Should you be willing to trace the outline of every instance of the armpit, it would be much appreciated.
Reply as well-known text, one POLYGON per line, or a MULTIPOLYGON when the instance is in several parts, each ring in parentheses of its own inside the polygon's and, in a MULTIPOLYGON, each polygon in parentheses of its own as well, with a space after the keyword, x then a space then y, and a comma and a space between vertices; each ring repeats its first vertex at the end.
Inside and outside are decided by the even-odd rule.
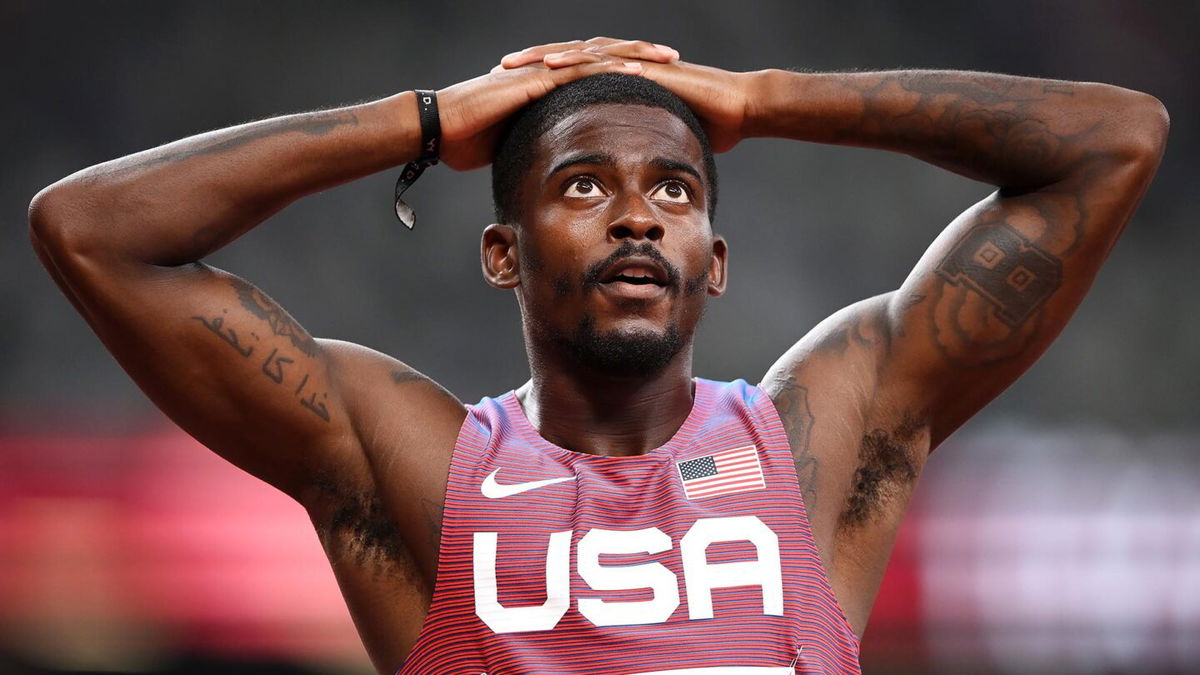
POLYGON ((922 447, 928 447, 928 422, 906 414, 901 422, 889 431, 883 428, 872 429, 863 435, 858 456, 858 466, 853 475, 845 507, 839 519, 839 529, 857 527, 867 523, 897 499, 907 500, 923 465, 922 447))

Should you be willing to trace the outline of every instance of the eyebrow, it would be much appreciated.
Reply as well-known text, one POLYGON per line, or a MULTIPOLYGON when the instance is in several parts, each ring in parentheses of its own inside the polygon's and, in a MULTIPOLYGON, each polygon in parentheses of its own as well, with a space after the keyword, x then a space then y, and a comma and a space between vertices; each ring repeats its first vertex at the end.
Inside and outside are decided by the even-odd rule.
MULTIPOLYGON (((570 157, 555 165, 551 172, 551 176, 572 166, 585 165, 615 166, 617 162, 614 156, 606 153, 589 153, 570 157)), ((661 157, 650 160, 649 165, 658 170, 666 172, 682 172, 690 175, 703 185, 704 183, 703 176, 695 167, 688 163, 661 157)))
POLYGON ((693 176, 701 185, 705 184, 703 178, 699 171, 689 163, 659 157, 651 160, 650 165, 654 168, 666 172, 681 172, 693 176))
POLYGON ((589 153, 591 154, 577 155, 566 159, 554 166, 550 175, 554 175, 563 170, 577 165, 586 164, 593 165, 614 166, 616 162, 615 158, 611 155, 604 153, 589 153))

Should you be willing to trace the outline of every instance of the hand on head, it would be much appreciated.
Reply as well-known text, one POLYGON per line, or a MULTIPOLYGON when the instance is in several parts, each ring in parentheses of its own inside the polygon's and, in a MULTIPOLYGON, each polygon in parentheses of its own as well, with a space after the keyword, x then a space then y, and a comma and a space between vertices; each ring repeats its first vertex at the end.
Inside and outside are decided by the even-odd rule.
POLYGON ((487 74, 437 90, 442 139, 440 159, 452 169, 466 170, 482 167, 490 163, 496 139, 507 118, 528 104, 562 85, 574 80, 602 73, 616 72, 638 75, 647 61, 615 57, 622 54, 654 55, 639 47, 613 45, 601 58, 572 58, 554 62, 553 67, 542 65, 540 56, 522 66, 509 68, 497 67, 487 74))
POLYGON ((649 78, 671 90, 693 109, 704 125, 714 152, 723 152, 732 148, 744 137, 748 111, 755 99, 752 90, 754 79, 747 73, 737 73, 681 61, 677 49, 645 41, 597 37, 589 40, 554 43, 532 47, 506 55, 491 72, 496 73, 532 68, 554 71, 589 65, 609 64, 613 66, 625 65, 629 72, 649 78))
POLYGON ((645 76, 668 88, 685 101, 701 119, 714 151, 723 153, 742 139, 753 79, 744 74, 682 62, 676 49, 644 41, 597 37, 589 40, 554 43, 530 47, 507 55, 489 73, 438 91, 442 133, 441 161, 454 169, 465 170, 482 167, 490 163, 496 139, 506 119, 527 104, 568 82, 600 73, 615 72, 645 76))
POLYGON ((596 63, 609 61, 661 63, 671 63, 679 60, 679 52, 670 47, 639 40, 620 40, 603 37, 596 37, 586 41, 572 41, 535 46, 506 55, 492 72, 537 65, 555 69, 585 63, 596 63))

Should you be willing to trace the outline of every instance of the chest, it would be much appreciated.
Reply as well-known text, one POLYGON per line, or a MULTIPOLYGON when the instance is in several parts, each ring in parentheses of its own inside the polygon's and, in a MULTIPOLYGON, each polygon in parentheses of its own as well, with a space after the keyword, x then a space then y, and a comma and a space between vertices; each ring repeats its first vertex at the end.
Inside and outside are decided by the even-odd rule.
POLYGON ((785 570, 800 565, 798 551, 812 549, 804 534, 794 477, 754 445, 724 451, 693 453, 689 457, 594 458, 574 462, 504 451, 452 476, 447 490, 445 531, 442 550, 443 569, 471 571, 456 577, 473 600, 477 616, 496 633, 550 630, 566 620, 598 626, 637 625, 709 619, 720 614, 782 615, 785 570))

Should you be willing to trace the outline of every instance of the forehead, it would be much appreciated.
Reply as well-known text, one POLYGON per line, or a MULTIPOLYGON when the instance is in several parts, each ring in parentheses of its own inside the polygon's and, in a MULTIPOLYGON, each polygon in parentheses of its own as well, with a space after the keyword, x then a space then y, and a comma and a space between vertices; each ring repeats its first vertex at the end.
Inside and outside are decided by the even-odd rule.
POLYGON ((688 163, 702 171, 703 153, 699 140, 683 121, 665 109, 639 105, 613 104, 598 104, 577 111, 560 120, 538 139, 535 155, 535 172, 543 175, 560 160, 566 156, 584 153, 602 153, 613 155, 620 162, 643 164, 655 158, 664 158, 688 163))

